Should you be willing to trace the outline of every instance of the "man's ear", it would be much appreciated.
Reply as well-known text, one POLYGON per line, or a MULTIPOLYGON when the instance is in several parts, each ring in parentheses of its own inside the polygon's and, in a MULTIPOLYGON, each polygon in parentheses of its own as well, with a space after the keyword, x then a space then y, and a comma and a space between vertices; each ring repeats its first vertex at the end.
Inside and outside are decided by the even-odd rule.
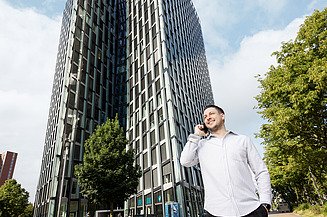
POLYGON ((220 114, 222 117, 223 121, 225 121, 225 114, 224 113, 220 113, 220 114))

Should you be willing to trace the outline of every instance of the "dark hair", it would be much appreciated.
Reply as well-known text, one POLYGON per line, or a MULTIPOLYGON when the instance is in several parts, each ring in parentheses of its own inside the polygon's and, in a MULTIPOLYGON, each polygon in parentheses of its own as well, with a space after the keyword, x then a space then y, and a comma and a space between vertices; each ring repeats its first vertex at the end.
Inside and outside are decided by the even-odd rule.
POLYGON ((214 108, 220 113, 225 114, 223 109, 215 105, 209 105, 205 106, 205 107, 203 111, 207 109, 208 108, 214 108))

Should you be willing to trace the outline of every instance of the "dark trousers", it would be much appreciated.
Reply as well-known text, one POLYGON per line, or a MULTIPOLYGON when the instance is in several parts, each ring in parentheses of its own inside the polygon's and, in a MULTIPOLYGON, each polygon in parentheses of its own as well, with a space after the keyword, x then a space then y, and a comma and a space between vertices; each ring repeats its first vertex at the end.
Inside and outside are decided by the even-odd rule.
MULTIPOLYGON (((257 209, 250 213, 242 217, 268 217, 268 213, 266 209, 263 205, 260 205, 257 209)), ((209 212, 205 211, 203 215, 203 217, 218 217, 220 216, 215 216, 210 214, 209 212)))

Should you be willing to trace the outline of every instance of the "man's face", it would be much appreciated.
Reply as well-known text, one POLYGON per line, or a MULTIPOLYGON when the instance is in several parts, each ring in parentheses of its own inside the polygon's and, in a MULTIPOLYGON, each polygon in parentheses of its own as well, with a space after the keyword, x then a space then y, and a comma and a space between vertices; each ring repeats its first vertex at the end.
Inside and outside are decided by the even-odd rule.
POLYGON ((204 117, 204 122, 208 129, 213 130, 213 131, 221 128, 224 124, 224 115, 223 113, 219 113, 217 109, 213 107, 208 107, 210 108, 205 109, 203 119, 204 117))

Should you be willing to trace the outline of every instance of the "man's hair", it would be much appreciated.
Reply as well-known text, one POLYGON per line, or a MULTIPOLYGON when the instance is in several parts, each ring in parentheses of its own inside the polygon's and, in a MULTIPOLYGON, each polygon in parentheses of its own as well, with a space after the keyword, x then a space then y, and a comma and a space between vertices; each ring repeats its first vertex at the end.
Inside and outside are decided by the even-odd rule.
POLYGON ((207 109, 208 108, 214 108, 220 113, 225 114, 223 109, 218 106, 214 105, 209 105, 205 106, 205 107, 203 111, 207 109))

